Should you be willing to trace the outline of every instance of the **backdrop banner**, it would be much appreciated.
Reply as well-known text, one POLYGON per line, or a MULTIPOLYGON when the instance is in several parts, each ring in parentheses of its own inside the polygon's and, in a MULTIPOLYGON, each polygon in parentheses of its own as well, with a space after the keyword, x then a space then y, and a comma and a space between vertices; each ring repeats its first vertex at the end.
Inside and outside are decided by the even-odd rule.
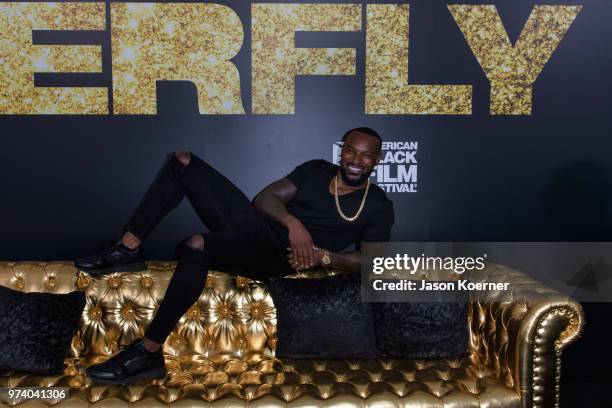
MULTIPOLYGON (((116 2, 112 1, 0 2, 0 126, 3 134, 0 157, 3 190, 0 250, 2 259, 71 259, 91 251, 101 240, 118 235, 169 152, 191 149, 236 184, 249 198, 305 161, 318 157, 337 163, 343 132, 358 126, 371 126, 383 136, 383 155, 370 180, 383 188, 396 207, 393 241, 610 241, 610 107, 612 60, 609 50, 612 10, 606 0, 485 2, 421 0, 380 4, 330 1, 322 2, 116 2)), ((164 220, 146 243, 148 258, 171 258, 175 244, 204 227, 186 203, 164 220)))

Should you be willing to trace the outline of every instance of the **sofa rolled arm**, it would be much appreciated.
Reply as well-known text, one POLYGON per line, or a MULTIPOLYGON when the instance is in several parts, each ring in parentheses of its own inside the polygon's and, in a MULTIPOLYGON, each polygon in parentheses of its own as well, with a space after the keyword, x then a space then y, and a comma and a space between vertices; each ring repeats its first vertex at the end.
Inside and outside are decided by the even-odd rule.
POLYGON ((560 395, 561 354, 563 349, 572 342, 581 334, 584 322, 584 313, 580 303, 544 285, 523 273, 501 265, 490 263, 482 271, 475 271, 468 276, 471 282, 482 282, 509 283, 508 290, 476 292, 472 292, 470 316, 471 333, 470 344, 473 360, 497 375, 520 394, 523 407, 558 407, 560 395))

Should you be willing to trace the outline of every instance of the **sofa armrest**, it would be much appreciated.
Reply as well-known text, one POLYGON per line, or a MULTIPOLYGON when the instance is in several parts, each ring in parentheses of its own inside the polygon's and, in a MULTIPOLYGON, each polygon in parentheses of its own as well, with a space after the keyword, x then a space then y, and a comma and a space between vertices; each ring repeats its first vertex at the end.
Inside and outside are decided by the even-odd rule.
POLYGON ((472 273, 469 278, 472 282, 483 282, 510 283, 507 291, 474 292, 471 296, 470 327, 470 345, 472 356, 479 364, 496 373, 519 393, 524 407, 559 407, 560 362, 562 350, 581 334, 584 322, 584 313, 580 304, 569 297, 563 295, 520 272, 504 266, 489 263, 485 269, 472 273))

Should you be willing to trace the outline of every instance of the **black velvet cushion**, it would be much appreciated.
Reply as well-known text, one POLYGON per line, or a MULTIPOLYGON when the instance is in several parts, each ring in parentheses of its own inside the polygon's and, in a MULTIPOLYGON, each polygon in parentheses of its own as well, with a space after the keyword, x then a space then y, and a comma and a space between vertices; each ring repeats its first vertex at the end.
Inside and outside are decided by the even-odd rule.
POLYGON ((0 286, 0 369, 18 370, 46 374, 52 374, 60 372, 63 368, 64 359, 68 352, 73 334, 78 324, 85 305, 85 296, 83 291, 75 291, 68 294, 58 294, 34 292, 26 293, 0 286))
POLYGON ((342 274, 318 279, 271 279, 268 287, 277 311, 277 338, 276 356, 302 359, 319 358, 373 358, 377 356, 371 304, 360 302, 360 274, 342 274))
POLYGON ((458 301, 456 302, 419 302, 373 303, 378 349, 381 354, 392 357, 427 359, 454 357, 465 353, 468 348, 468 301, 458 301))

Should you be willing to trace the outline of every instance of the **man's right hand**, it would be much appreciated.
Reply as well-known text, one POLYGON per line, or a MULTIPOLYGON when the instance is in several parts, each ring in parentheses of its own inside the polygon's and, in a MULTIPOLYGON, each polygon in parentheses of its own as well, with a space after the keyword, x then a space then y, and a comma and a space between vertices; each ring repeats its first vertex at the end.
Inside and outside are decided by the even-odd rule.
POLYGON ((297 262, 301 266, 307 268, 313 266, 315 263, 315 253, 314 244, 311 235, 299 220, 295 219, 288 226, 288 238, 292 251, 297 262))

